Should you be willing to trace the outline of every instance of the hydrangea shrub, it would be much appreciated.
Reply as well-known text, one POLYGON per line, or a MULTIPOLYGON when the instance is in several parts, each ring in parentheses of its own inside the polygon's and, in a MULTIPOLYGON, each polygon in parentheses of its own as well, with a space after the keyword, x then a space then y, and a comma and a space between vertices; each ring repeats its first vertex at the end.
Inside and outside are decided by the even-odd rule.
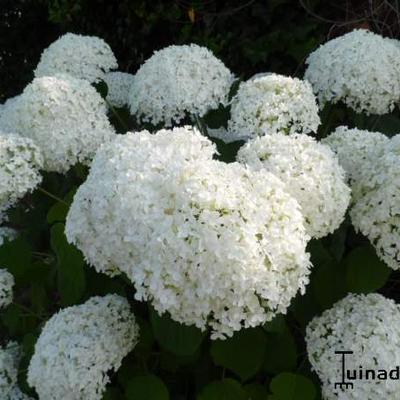
POLYGON ((194 44, 172 45, 155 52, 137 71, 121 71, 111 48, 99 37, 66 34, 44 50, 32 80, 20 94, 0 106, 0 400, 166 400, 170 399, 229 400, 290 399, 312 400, 397 398, 398 382, 358 381, 350 393, 334 387, 341 374, 336 350, 353 351, 350 367, 394 369, 398 363, 399 284, 395 271, 400 268, 400 136, 392 129, 398 113, 400 49, 395 41, 365 30, 356 30, 324 44, 308 56, 304 79, 264 71, 248 78, 228 69, 229 60, 219 60, 210 49, 194 44))

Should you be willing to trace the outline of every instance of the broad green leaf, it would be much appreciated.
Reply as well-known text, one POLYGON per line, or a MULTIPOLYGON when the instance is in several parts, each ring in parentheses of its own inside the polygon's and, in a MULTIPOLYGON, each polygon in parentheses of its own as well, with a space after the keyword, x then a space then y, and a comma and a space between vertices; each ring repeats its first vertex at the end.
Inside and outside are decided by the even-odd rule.
POLYGON ((183 366, 186 370, 189 366, 193 366, 200 357, 200 353, 199 348, 195 353, 189 356, 178 356, 174 354, 167 352, 161 352, 160 357, 160 366, 163 370, 175 373, 183 366))
POLYGON ((48 299, 46 290, 44 285, 36 282, 37 283, 35 283, 31 285, 30 294, 30 299, 31 307, 33 311, 39 314, 42 314, 45 310, 49 303, 49 299, 48 299))
POLYGON ((307 251, 310 253, 311 257, 311 261, 314 267, 317 266, 324 265, 324 264, 332 262, 333 258, 332 254, 331 254, 321 241, 322 240, 317 240, 313 239, 308 243, 307 247, 307 251))
POLYGON ((147 375, 143 376, 134 377, 128 384, 126 390, 126 399, 131 400, 169 400, 169 393, 167 388, 161 379, 154 375, 147 375))
POLYGON ((85 291, 86 285, 83 256, 79 250, 75 247, 67 242, 64 232, 65 227, 64 224, 58 223, 51 227, 51 246, 57 257, 57 284, 59 293, 61 300, 61 304, 64 306, 75 304, 81 299, 85 291))
POLYGON ((388 115, 374 116, 369 118, 374 120, 369 122, 369 130, 381 132, 391 137, 392 136, 398 134, 400 131, 400 118, 392 114, 386 114, 388 115))
POLYGON ((300 324, 303 329, 304 329, 314 316, 319 314, 322 311, 321 308, 315 300, 315 296, 313 290, 310 290, 313 279, 313 274, 311 274, 311 282, 304 295, 298 294, 292 302, 290 309, 296 319, 300 324))
POLYGON ((380 260, 371 246, 362 246, 355 249, 346 257, 345 262, 347 266, 346 281, 348 290, 355 293, 369 293, 377 290, 384 286, 388 279, 392 270, 382 261, 380 260))
POLYGON ((232 379, 224 379, 224 380, 212 382, 205 387, 203 389, 201 393, 198 397, 198 400, 249 400, 248 396, 244 390, 238 382, 232 379))
POLYGON ((212 140, 217 146, 218 154, 219 152, 218 160, 228 163, 235 162, 237 153, 240 147, 242 147, 244 143, 243 141, 235 141, 230 143, 226 143, 219 139, 212 138, 212 140))
POLYGON ((107 97, 108 93, 108 86, 105 81, 101 80, 100 80, 97 82, 92 84, 101 97, 105 99, 107 97))
MULTIPOLYGON (((57 202, 53 204, 53 205, 50 209, 47 215, 47 220, 48 224, 52 224, 56 222, 64 222, 68 213, 69 209, 69 206, 65 204, 60 202, 57 202)), ((75 193, 76 193, 76 188, 72 190, 62 199, 68 204, 71 204, 75 193)))
POLYGON ((336 302, 345 296, 347 292, 345 280, 346 270, 344 262, 333 261, 320 266, 316 269, 312 279, 312 283, 311 285, 316 301, 320 305, 322 310, 329 308, 336 302))
POLYGON ((119 389, 112 387, 108 387, 105 392, 102 398, 102 400, 123 400, 124 398, 124 397, 120 391, 119 390, 119 389))
POLYGON ((87 268, 85 272, 86 280, 86 290, 85 294, 92 296, 103 296, 111 293, 114 294, 118 294, 122 296, 126 295, 124 282, 118 278, 112 278, 104 274, 99 273, 92 268, 87 268))
POLYGON ((188 356, 194 354, 199 347, 205 335, 197 328, 193 326, 187 326, 174 321, 166 314, 159 316, 157 312, 153 309, 150 310, 150 319, 154 335, 157 341, 162 348, 170 352, 179 356, 188 356))
POLYGON ((39 316, 28 310, 26 306, 23 308, 15 304, 12 304, 0 312, 1 319, 4 325, 7 329, 10 336, 13 337, 26 334, 32 331, 36 327, 39 320, 39 316))
POLYGON ((290 332, 289 331, 285 333, 272 333, 267 335, 267 342, 265 356, 264 369, 270 373, 278 373, 292 370, 296 367, 297 361, 297 351, 295 342, 290 332))
POLYGON ((148 321, 138 316, 136 319, 140 329, 140 334, 139 341, 135 348, 135 353, 140 356, 147 357, 151 351, 154 341, 154 336, 152 331, 151 326, 148 321))
POLYGON ((312 381, 304 376, 288 372, 286 372, 278 375, 273 378, 270 384, 270 389, 273 395, 274 400, 313 400, 317 397, 317 392, 315 387, 312 381))
POLYGON ((207 127, 212 129, 216 129, 222 127, 226 127, 230 116, 229 114, 229 110, 228 110, 224 107, 221 104, 218 109, 212 110, 207 113, 203 118, 203 120, 207 127))
POLYGON ((247 400, 266 400, 268 395, 268 392, 266 387, 260 384, 256 383, 251 383, 253 384, 244 385, 243 388, 245 391, 247 395, 247 400))
POLYGON ((30 269, 32 268, 31 263, 31 249, 29 245, 23 238, 18 238, 10 242, 5 242, 0 248, 0 264, 1 268, 5 268, 13 275, 15 280, 17 284, 24 284, 29 282, 30 269))
POLYGON ((227 368, 239 376, 243 381, 255 375, 261 367, 264 359, 267 339, 265 334, 261 328, 248 328, 235 333, 232 338, 224 340, 217 340, 212 343, 211 348, 211 355, 215 364, 227 368))
POLYGON ((266 332, 273 333, 282 333, 286 332, 288 328, 287 327, 284 315, 280 314, 279 314, 274 317, 274 319, 264 324, 263 327, 266 332))
POLYGON ((341 261, 345 252, 346 248, 346 241, 348 229, 351 223, 348 218, 343 221, 343 222, 337 230, 331 234, 323 238, 322 241, 324 245, 329 251, 336 260, 337 261, 341 261))

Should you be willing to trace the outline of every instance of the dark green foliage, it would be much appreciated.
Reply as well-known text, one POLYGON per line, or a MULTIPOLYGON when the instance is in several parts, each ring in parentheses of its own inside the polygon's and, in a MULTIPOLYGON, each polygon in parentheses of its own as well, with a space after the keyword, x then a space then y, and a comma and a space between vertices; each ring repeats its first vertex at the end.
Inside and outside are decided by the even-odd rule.
MULTIPOLYGON (((243 330, 225 341, 210 341, 209 333, 173 322, 167 314, 160 316, 150 307, 134 300, 134 289, 125 276, 110 278, 97 272, 86 264, 81 253, 66 241, 64 230, 65 219, 75 191, 86 178, 88 168, 78 164, 64 177, 57 174, 45 174, 42 187, 62 200, 58 201, 37 190, 23 199, 20 205, 10 212, 9 225, 19 231, 19 238, 0 247, 0 267, 6 267, 16 279, 14 303, 0 313, 0 344, 12 339, 22 344, 24 351, 19 378, 21 388, 34 397, 26 382, 26 371, 36 340, 45 321, 61 308, 82 302, 91 296, 117 293, 128 298, 140 326, 140 341, 134 351, 125 358, 120 369, 112 376, 103 400, 145 399, 210 400, 311 400, 320 398, 318 382, 307 361, 304 337, 306 324, 349 292, 366 293, 377 290, 400 301, 399 278, 381 262, 366 240, 353 231, 348 220, 332 235, 309 244, 313 268, 306 294, 296 296, 286 316, 280 315, 262 327, 243 330)), ((171 44, 196 43, 209 47, 241 79, 246 79, 255 73, 270 71, 302 77, 305 57, 329 36, 357 27, 353 24, 339 24, 346 18, 342 6, 349 3, 356 15, 360 11, 370 28, 389 36, 398 34, 398 29, 386 30, 391 23, 391 13, 385 20, 385 26, 379 24, 379 15, 367 16, 356 1, 325 2, 321 0, 306 1, 308 13, 297 0, 232 1, 58 0, 0 0, 0 103, 8 97, 18 94, 31 79, 42 50, 60 35, 68 31, 102 37, 110 44, 118 59, 121 70, 134 73, 153 51, 171 44), (340 25, 343 31, 330 29, 340 25)), ((390 136, 400 131, 400 119, 398 110, 387 116, 358 116, 340 104, 326 106, 321 114, 322 124, 318 133, 319 138, 325 137, 337 126, 343 123, 365 129, 379 130, 390 136)), ((124 108, 109 116, 119 133, 124 132, 124 124, 135 129, 138 125, 124 108)), ((230 109, 221 108, 206 115, 205 121, 211 129, 226 125, 230 109)), ((227 145, 215 139, 222 161, 233 162, 242 141, 227 145)), ((97 89, 105 96, 108 88, 101 83, 97 89)))

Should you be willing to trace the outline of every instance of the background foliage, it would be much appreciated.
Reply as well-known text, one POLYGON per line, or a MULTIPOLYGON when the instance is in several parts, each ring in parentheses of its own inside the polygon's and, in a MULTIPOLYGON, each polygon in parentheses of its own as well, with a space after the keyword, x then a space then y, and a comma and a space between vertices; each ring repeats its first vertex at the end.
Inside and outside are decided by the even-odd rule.
MULTIPOLYGON (((11 338, 23 344, 25 354, 20 371, 20 385, 26 392, 32 394, 25 380, 26 369, 37 337, 44 322, 61 307, 80 303, 97 294, 118 293, 130 298, 141 328, 141 340, 135 351, 125 359, 122 367, 113 377, 104 399, 164 400, 168 399, 229 400, 285 400, 294 399, 311 400, 320 398, 318 378, 311 372, 305 351, 304 328, 313 316, 328 308, 348 292, 367 293, 377 290, 400 302, 399 274, 391 271, 379 260, 365 238, 355 233, 348 220, 332 235, 309 244, 314 267, 306 295, 296 298, 286 316, 279 316, 263 327, 241 331, 228 340, 211 342, 207 335, 194 328, 179 325, 166 316, 159 317, 148 305, 133 301, 132 286, 123 277, 111 279, 86 266, 81 253, 67 242, 64 233, 65 216, 75 190, 85 179, 88 170, 76 165, 63 180, 58 174, 45 174, 42 187, 62 198, 62 203, 37 191, 24 199, 21 205, 12 212, 9 224, 20 232, 19 238, 0 247, 0 265, 10 269, 16 280, 15 301, 0 316, 0 341, 5 342, 11 338)), ((305 58, 320 42, 357 27, 367 27, 386 36, 399 37, 397 1, 300 1, 286 0, 252 1, 221 1, 67 0, 0 0, 0 101, 19 93, 31 79, 42 50, 63 33, 68 31, 100 36, 110 44, 119 61, 121 70, 134 73, 140 65, 155 50, 167 45, 194 42, 211 48, 233 72, 245 79, 257 72, 272 71, 283 74, 303 76, 305 58)), ((380 130, 390 135, 400 131, 400 119, 396 113, 383 117, 363 117, 339 106, 326 108, 322 114, 323 123, 318 136, 326 136, 334 126, 344 123, 361 128, 380 130)), ((219 144, 222 154, 229 160, 237 147, 219 144)))

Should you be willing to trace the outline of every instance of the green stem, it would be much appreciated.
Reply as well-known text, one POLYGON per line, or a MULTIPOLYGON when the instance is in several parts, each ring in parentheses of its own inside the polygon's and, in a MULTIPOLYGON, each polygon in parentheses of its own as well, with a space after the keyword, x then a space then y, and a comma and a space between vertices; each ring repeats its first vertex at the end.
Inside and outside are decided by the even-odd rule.
POLYGON ((127 131, 129 130, 129 127, 127 125, 120 116, 119 114, 108 100, 106 98, 104 99, 107 104, 116 118, 117 118, 123 128, 127 131))
POLYGON ((44 194, 53 199, 67 206, 68 207, 71 205, 69 204, 62 199, 55 195, 49 192, 41 187, 38 187, 37 189, 44 194))
POLYGON ((25 306, 21 304, 15 302, 11 303, 27 313, 26 317, 27 316, 33 316, 39 319, 43 319, 43 317, 37 313, 33 312, 32 310, 25 306))
POLYGON ((207 136, 207 130, 204 123, 203 122, 196 114, 194 117, 196 126, 203 135, 207 136))

